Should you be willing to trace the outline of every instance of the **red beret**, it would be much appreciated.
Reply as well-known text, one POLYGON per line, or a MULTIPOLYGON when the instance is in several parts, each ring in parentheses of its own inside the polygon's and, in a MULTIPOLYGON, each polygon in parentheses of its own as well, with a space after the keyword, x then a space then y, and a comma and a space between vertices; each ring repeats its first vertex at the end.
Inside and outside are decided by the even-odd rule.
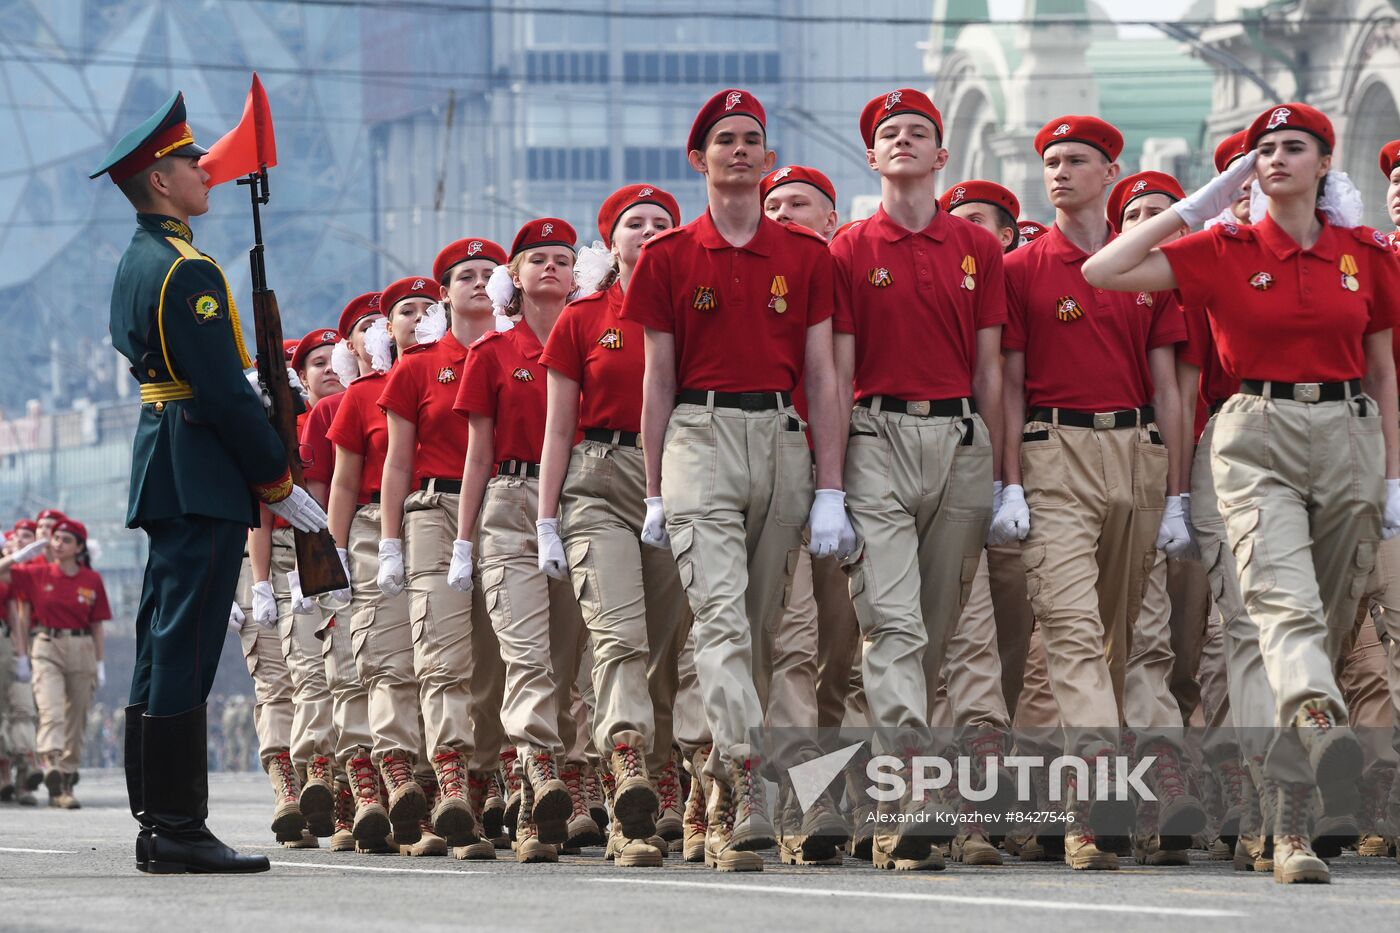
POLYGON ((1382 174, 1388 178, 1397 164, 1400 164, 1400 140, 1392 140, 1382 147, 1379 154, 1379 162, 1382 174))
POLYGON ((1114 126, 1097 117, 1084 115, 1065 115, 1048 122, 1035 136, 1034 145, 1037 152, 1043 157, 1045 151, 1056 143, 1077 142, 1089 145, 1103 153, 1111 161, 1116 161, 1122 151, 1124 143, 1122 135, 1114 126))
POLYGON ((985 180, 971 180, 962 182, 948 189, 939 199, 940 208, 947 212, 962 204, 972 202, 982 202, 1002 208, 1014 219, 1020 214, 1019 201, 1012 192, 1000 185, 985 180))
POLYGON ((14 525, 14 530, 26 530, 33 532, 37 532, 37 524, 33 519, 23 518, 16 521, 14 525))
POLYGON ((753 94, 745 90, 731 88, 720 91, 711 97, 700 109, 692 125, 687 141, 687 151, 703 150, 709 132, 719 121, 729 116, 742 115, 753 118, 766 133, 766 114, 762 105, 753 94))
POLYGON ((828 177, 817 169, 798 165, 781 167, 764 177, 760 184, 760 198, 765 199, 775 189, 791 183, 805 183, 816 188, 835 205, 836 197, 834 186, 828 177))
POLYGON ((53 533, 64 532, 72 534, 81 542, 85 542, 87 537, 87 531, 84 525, 76 520, 67 518, 64 518, 57 523, 53 529, 53 533))
POLYGON ((499 265, 508 262, 503 248, 492 241, 480 238, 463 238, 447 245, 438 254, 433 265, 434 280, 445 286, 447 273, 458 264, 472 259, 489 260, 499 265))
POLYGON ((621 217, 628 209, 639 204, 653 204, 660 207, 669 214, 673 225, 680 225, 680 208, 675 198, 669 193, 653 185, 635 184, 618 189, 603 202, 598 215, 598 229, 603 242, 607 246, 611 246, 612 233, 621 217))
POLYGON ((1250 125, 1246 132, 1245 151, 1256 149, 1261 138, 1271 132, 1288 129, 1303 131, 1313 135, 1324 143, 1329 151, 1335 148, 1335 134, 1330 120, 1320 111, 1303 103, 1293 102, 1273 107, 1260 114, 1250 125))
POLYGON ((1239 157, 1244 155, 1249 151, 1245 148, 1246 130, 1241 130, 1224 138, 1217 146, 1214 153, 1214 163, 1217 173, 1221 173, 1239 157))
POLYGON ((1022 240, 1028 243, 1033 241, 1048 232, 1049 227, 1036 221, 1022 218, 1018 222, 1018 227, 1022 240))
POLYGON ((1150 194, 1166 194, 1174 201, 1183 200, 1185 194, 1179 182, 1171 175, 1154 171, 1144 171, 1123 178, 1113 188, 1107 203, 1106 213, 1110 225, 1115 232, 1121 232, 1123 214, 1132 201, 1150 194))
POLYGON ((383 313, 381 306, 381 292, 372 292, 360 295, 350 301, 340 315, 337 328, 339 335, 342 339, 348 339, 352 330, 359 321, 367 316, 383 313))
POLYGON ((577 240, 577 235, 573 227, 561 219, 546 217, 530 221, 520 228, 512 244, 510 255, 512 259, 525 250, 552 245, 563 246, 573 249, 577 240))
POLYGON ((5 530, 3 533, 3 538, 5 542, 8 542, 14 538, 15 534, 15 530, 5 530))
POLYGON ((887 119, 896 115, 910 113, 923 116, 931 120, 937 129, 940 145, 943 133, 943 126, 940 113, 926 94, 912 88, 901 88, 872 99, 863 109, 859 121, 860 131, 868 149, 873 147, 875 133, 879 125, 887 119))
POLYGON ((47 520, 61 521, 66 520, 67 516, 59 510, 51 508, 46 508, 38 513, 37 520, 41 522, 47 520))
POLYGON ((319 328, 310 332, 297 342, 296 349, 291 361, 292 368, 299 371, 304 368, 308 356, 315 350, 321 347, 333 345, 339 338, 338 331, 328 328, 319 328))
POLYGON ((284 339, 283 341, 284 359, 288 364, 294 359, 298 344, 298 340, 284 339))
POLYGON ((422 275, 405 277, 395 281, 386 287, 382 293, 381 305, 385 314, 391 314, 394 307, 401 301, 411 298, 424 298, 436 303, 441 297, 440 286, 432 279, 422 275))

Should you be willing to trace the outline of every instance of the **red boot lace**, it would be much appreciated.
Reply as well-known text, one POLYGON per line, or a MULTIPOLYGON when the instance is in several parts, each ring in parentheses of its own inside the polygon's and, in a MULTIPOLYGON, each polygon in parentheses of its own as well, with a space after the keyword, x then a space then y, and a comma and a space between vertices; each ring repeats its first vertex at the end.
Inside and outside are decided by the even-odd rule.
POLYGON ((552 753, 542 752, 532 756, 532 761, 537 772, 536 780, 540 783, 556 779, 560 777, 556 761, 552 753))
POLYGON ((490 778, 485 775, 469 773, 468 778, 468 801, 474 813, 479 814, 483 809, 490 785, 490 778))
POLYGON ((349 762, 350 776, 353 783, 353 794, 358 803, 377 803, 379 796, 379 779, 371 759, 367 757, 354 758, 349 762))
POLYGON ((336 831, 350 830, 352 826, 354 799, 347 784, 338 784, 336 790, 334 815, 336 831))
POLYGON ((1327 711, 1316 707, 1304 707, 1303 712, 1307 719, 1311 720, 1311 724, 1324 731, 1329 730, 1334 726, 1331 716, 1327 711))
POLYGON ((391 790, 413 781, 412 770, 407 759, 396 755, 386 755, 383 760, 382 768, 386 782, 391 790))
POLYGON ((288 752, 283 752, 274 756, 270 763, 270 767, 278 783, 278 794, 285 799, 297 799, 299 791, 295 772, 288 752))
POLYGON ((663 768, 658 776, 657 783, 657 790, 659 801, 659 809, 663 812, 679 809, 679 800, 680 786, 678 770, 673 758, 663 768))
POLYGON ((462 758, 459 752, 453 751, 445 751, 435 755, 433 759, 434 769, 436 773, 442 796, 452 798, 459 798, 463 796, 463 783, 462 758))
POLYGON ((1245 782, 1248 778, 1243 767, 1237 762, 1224 762, 1220 767, 1223 788, 1228 799, 1228 806, 1241 806, 1245 805, 1246 791, 1245 782))
POLYGON ((581 771, 576 768, 566 768, 561 775, 570 795, 572 806, 571 818, 587 814, 588 810, 581 771))
POLYGON ((330 761, 328 757, 322 756, 315 756, 311 760, 308 766, 308 776, 309 780, 314 780, 330 784, 330 761))
POLYGON ((1157 786, 1164 801, 1183 796, 1187 793, 1186 781, 1180 765, 1180 759, 1173 748, 1162 746, 1155 764, 1157 786))
POLYGON ((635 747, 624 744, 617 744, 614 748, 614 754, 621 757, 621 770, 624 777, 632 777, 640 775, 642 768, 639 752, 635 747))

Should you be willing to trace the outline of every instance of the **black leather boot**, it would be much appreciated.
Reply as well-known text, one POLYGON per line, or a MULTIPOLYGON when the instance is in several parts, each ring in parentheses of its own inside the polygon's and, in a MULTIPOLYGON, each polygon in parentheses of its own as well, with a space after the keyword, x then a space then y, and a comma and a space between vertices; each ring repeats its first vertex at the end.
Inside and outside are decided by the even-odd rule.
POLYGON ((156 874, 196 873, 247 873, 267 871, 270 867, 266 856, 243 856, 217 839, 205 824, 208 811, 208 796, 206 708, 202 705, 184 713, 167 717, 142 716, 143 797, 146 817, 151 827, 147 845, 147 871, 156 874))
POLYGON ((124 748, 124 769, 131 813, 139 825, 135 849, 136 868, 141 871, 147 871, 148 857, 147 853, 150 825, 144 812, 142 757, 143 718, 146 708, 146 704, 136 704, 125 707, 124 748))

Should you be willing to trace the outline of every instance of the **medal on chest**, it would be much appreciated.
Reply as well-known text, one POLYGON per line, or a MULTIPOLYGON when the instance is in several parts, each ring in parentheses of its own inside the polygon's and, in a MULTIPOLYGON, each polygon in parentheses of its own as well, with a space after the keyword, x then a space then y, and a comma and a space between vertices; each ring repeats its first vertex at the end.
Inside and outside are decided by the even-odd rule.
POLYGON ((785 297, 788 292, 788 286, 783 275, 775 275, 770 286, 770 296, 769 308, 780 314, 785 313, 788 307, 785 297))
POLYGON ((1359 282, 1357 277, 1358 269, 1355 259, 1351 254, 1343 254, 1340 261, 1339 266, 1341 273, 1341 286, 1352 293, 1359 290, 1359 282))
POLYGON ((964 273, 964 277, 962 281, 962 288, 970 291, 975 290, 976 286, 975 273, 976 275, 976 266, 975 259, 971 254, 965 255, 961 263, 961 268, 964 273))
POLYGON ((1057 300, 1056 311, 1056 317, 1060 322, 1067 323, 1080 319, 1085 315, 1081 304, 1072 296, 1062 296, 1057 300))
POLYGON ((893 280, 892 275, 888 269, 884 267, 877 267, 869 270, 867 275, 867 279, 870 284, 877 288, 885 288, 893 284, 893 280))
POLYGON ((437 374, 436 379, 439 383, 446 384, 453 382, 456 378, 455 370, 451 367, 443 367, 437 374))
POLYGON ((717 296, 714 288, 710 286, 699 286, 694 290, 692 306, 695 310, 705 312, 714 311, 717 307, 717 296))

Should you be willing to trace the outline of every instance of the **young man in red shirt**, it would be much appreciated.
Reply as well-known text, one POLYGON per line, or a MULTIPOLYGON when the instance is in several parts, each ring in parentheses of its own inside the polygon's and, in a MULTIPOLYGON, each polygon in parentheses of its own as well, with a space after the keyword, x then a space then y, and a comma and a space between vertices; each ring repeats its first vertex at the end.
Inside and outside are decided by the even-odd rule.
MULTIPOLYGON (((1190 543, 1178 494, 1179 418, 1174 345, 1186 337, 1179 306, 1171 292, 1114 293, 1091 287, 1083 278, 1082 263, 1112 237, 1105 209, 1123 143, 1120 131, 1096 117, 1070 115, 1051 120, 1034 138, 1057 221, 1048 233, 1007 258, 1008 322, 1004 338, 1006 447, 1002 463, 1007 488, 992 529, 994 543, 1022 539, 1028 592, 1046 642, 1052 687, 1065 728, 1067 752, 1091 759, 1116 755, 1129 638, 1158 545, 1183 549, 1190 543)), ((1076 819, 1066 827, 1065 859, 1075 869, 1117 869, 1117 855, 1096 845, 1096 837, 1124 838, 1129 832, 1133 805, 1125 800, 1087 800, 1089 790, 1070 782, 1068 805, 1076 819)))
MULTIPOLYGON (((761 728, 770 674, 769 627, 775 624, 804 525, 810 522, 813 554, 820 557, 854 548, 840 478, 845 417, 839 406, 831 346, 832 264, 824 241, 801 227, 780 225, 763 216, 758 186, 776 157, 767 147, 764 108, 747 90, 727 89, 713 96, 698 113, 687 142, 689 165, 705 177, 709 208, 696 221, 652 239, 644 248, 624 303, 623 315, 645 326, 646 360, 642 425, 647 472, 648 512, 642 540, 672 547, 695 617, 695 661, 716 746, 705 770, 712 780, 706 862, 722 870, 761 870, 762 860, 752 851, 776 844, 751 731, 761 728), (811 409, 813 450, 790 399, 803 379, 811 409), (813 451, 816 460, 816 497, 809 486, 813 451)), ((832 853, 846 839, 843 829, 826 837, 832 853)))

